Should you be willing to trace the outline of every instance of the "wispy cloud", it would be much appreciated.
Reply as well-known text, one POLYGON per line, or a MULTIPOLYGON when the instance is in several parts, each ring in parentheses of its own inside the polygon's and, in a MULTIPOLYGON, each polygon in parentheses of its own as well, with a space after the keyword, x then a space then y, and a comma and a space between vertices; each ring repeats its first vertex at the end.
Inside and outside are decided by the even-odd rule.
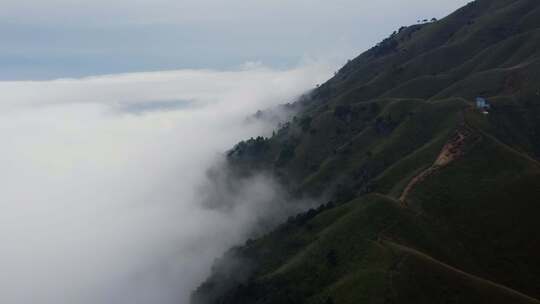
POLYGON ((213 259, 229 246, 243 239, 247 230, 277 196, 271 180, 263 176, 242 183, 250 183, 246 190, 216 195, 239 202, 231 209, 207 208, 201 203, 200 187, 207 179, 206 170, 220 159, 220 155, 240 139, 268 131, 268 126, 260 123, 245 124, 244 118, 258 109, 289 101, 328 76, 331 70, 327 65, 314 64, 287 70, 273 70, 258 65, 234 71, 193 70, 119 75, 37 82, 0 82, 0 183, 2 187, 0 194, 0 303, 71 303, 84 304, 107 303, 181 303, 206 274, 213 259))

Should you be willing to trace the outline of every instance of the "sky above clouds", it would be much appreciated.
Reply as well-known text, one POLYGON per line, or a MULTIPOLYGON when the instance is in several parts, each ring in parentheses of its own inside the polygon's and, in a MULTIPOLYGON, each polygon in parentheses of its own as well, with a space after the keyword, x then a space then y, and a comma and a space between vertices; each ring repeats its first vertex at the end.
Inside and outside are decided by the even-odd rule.
POLYGON ((259 62, 278 68, 288 68, 307 60, 328 60, 339 64, 373 45, 400 26, 414 23, 419 19, 445 16, 469 0, 381 0, 377 1, 355 0, 324 1, 320 0, 262 0, 258 1, 236 0, 137 0, 93 1, 71 0, 0 0, 0 79, 35 79, 84 76, 125 72, 166 70, 186 68, 230 69, 249 61, 259 62))

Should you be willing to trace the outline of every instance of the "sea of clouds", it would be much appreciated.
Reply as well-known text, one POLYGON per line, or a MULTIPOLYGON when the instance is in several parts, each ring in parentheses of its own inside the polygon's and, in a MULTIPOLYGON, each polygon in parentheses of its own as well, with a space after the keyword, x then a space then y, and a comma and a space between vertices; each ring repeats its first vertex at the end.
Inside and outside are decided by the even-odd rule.
POLYGON ((190 293, 208 274, 212 261, 232 245, 243 242, 257 218, 273 214, 280 191, 270 178, 262 176, 243 182, 243 189, 237 193, 223 195, 223 199, 239 201, 230 208, 206 208, 201 201, 201 191, 215 191, 210 187, 205 188, 207 170, 223 161, 223 154, 239 140, 271 132, 273 126, 263 122, 246 122, 245 117, 259 110, 290 101, 329 76, 332 71, 328 65, 312 63, 286 70, 274 70, 254 63, 233 71, 191 70, 113 75, 76 79, 0 82, 0 302, 6 304, 53 304, 62 303, 85 304, 187 303, 190 293))

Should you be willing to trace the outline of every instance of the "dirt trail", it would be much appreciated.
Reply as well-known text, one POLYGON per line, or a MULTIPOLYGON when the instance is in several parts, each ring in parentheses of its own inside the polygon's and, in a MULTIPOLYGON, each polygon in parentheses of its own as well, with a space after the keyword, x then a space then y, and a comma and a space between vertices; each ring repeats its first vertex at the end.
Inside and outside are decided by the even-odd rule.
POLYGON ((428 168, 417 175, 411 180, 405 188, 400 197, 399 200, 403 206, 406 206, 406 199, 407 197, 416 185, 424 180, 439 169, 449 164, 456 159, 463 155, 465 143, 473 133, 471 129, 465 126, 458 129, 452 138, 445 144, 434 163, 428 168))
POLYGON ((456 268, 443 262, 439 261, 428 255, 413 248, 401 245, 387 239, 383 239, 381 243, 401 252, 414 256, 427 261, 453 274, 464 278, 473 283, 478 284, 496 289, 506 293, 517 301, 511 303, 527 303, 540 304, 540 300, 527 295, 508 287, 497 283, 471 274, 456 268))

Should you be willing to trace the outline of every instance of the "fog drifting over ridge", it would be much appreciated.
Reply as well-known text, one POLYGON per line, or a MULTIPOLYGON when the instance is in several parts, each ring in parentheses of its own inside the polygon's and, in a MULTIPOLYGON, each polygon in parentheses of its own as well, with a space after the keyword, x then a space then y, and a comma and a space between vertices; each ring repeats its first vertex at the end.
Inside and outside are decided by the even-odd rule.
POLYGON ((252 64, 234 71, 193 70, 115 75, 36 82, 0 82, 0 182, 3 186, 0 192, 0 269, 0 302, 5 304, 66 303, 85 304, 106 303, 153 303, 158 304, 185 303, 190 292, 206 276, 212 261, 231 245, 242 241, 258 212, 271 212, 269 203, 279 194, 268 178, 261 176, 249 181, 248 191, 231 196, 241 202, 232 210, 226 212, 201 207, 198 193, 208 168, 219 161, 221 155, 239 140, 269 131, 270 126, 260 123, 246 124, 244 118, 257 110, 289 101, 328 77, 333 69, 325 64, 314 63, 287 70, 274 70, 252 64))

